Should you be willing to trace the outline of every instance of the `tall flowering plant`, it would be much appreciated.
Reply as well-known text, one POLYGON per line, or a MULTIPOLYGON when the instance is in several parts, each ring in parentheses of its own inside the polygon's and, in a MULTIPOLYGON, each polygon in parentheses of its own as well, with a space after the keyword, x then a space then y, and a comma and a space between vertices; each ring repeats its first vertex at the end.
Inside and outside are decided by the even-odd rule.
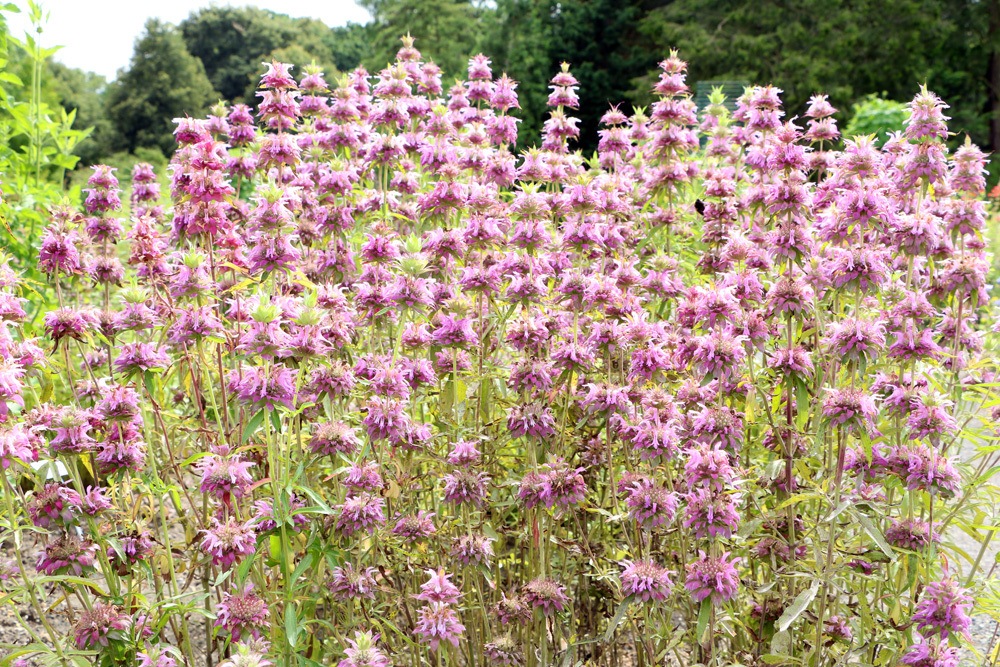
POLYGON ((879 148, 870 137, 840 143, 833 108, 824 96, 813 97, 802 126, 784 116, 779 89, 750 87, 730 112, 718 92, 699 116, 678 53, 664 60, 649 111, 607 111, 593 160, 574 152, 578 82, 567 64, 551 79, 550 114, 539 145, 516 156, 518 86, 481 55, 470 60, 467 78, 445 92, 440 73, 406 38, 395 63, 373 76, 361 69, 331 83, 313 66, 297 81, 290 65, 271 62, 261 80, 258 109, 219 106, 205 119, 179 118, 165 202, 150 166, 137 165, 126 216, 114 170, 96 166, 82 210, 54 210, 37 256, 59 299, 38 332, 24 312, 27 294, 10 268, 0 270, 0 432, 6 553, 0 584, 23 614, 27 645, 6 647, 13 658, 107 665, 441 665, 662 664, 955 665, 975 611, 997 609, 988 553, 995 430, 995 359, 983 229, 984 154, 967 142, 950 154, 944 102, 923 88, 913 100, 906 129, 879 148), (984 539, 972 551, 954 541, 961 531, 984 539))

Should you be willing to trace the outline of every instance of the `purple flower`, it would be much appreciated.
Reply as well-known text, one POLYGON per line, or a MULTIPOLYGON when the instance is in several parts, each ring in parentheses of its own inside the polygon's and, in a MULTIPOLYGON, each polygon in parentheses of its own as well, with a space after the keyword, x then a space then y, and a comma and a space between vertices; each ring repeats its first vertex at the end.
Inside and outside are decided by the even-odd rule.
POLYGON ((728 559, 730 552, 724 552, 718 556, 710 556, 701 550, 699 559, 687 565, 687 576, 685 587, 697 603, 708 598, 715 604, 732 599, 735 595, 739 586, 739 578, 736 567, 741 558, 728 559))
POLYGON ((904 549, 915 551, 921 551, 932 542, 940 541, 940 536, 929 523, 915 519, 893 519, 889 528, 885 532, 885 538, 892 545, 904 549))
POLYGON ((874 430, 874 424, 878 412, 874 400, 870 394, 861 390, 849 388, 831 389, 823 404, 823 414, 834 426, 843 426, 849 430, 854 430, 861 428, 871 434, 874 430))
POLYGON ((361 568, 355 568, 352 563, 347 562, 340 566, 333 569, 331 581, 327 585, 329 589, 338 600, 344 601, 363 598, 374 599, 377 586, 374 577, 377 571, 373 567, 361 568))
POLYGON ((701 488, 693 491, 686 496, 687 508, 687 517, 684 523, 685 527, 692 528, 695 536, 699 538, 712 537, 730 537, 738 526, 740 517, 736 507, 735 499, 732 494, 701 488))
POLYGON ((128 376, 134 374, 154 370, 161 370, 167 368, 170 364, 170 357, 164 350, 151 343, 136 343, 122 345, 118 358, 114 362, 115 370, 128 376))
POLYGON ((27 511, 35 525, 44 528, 50 528, 58 525, 67 526, 75 522, 77 513, 80 512, 82 503, 80 495, 70 487, 53 483, 45 485, 41 490, 35 492, 29 499, 27 503, 27 511))
POLYGON ((913 613, 912 620, 920 634, 926 637, 939 636, 942 640, 951 633, 966 635, 971 622, 967 613, 972 607, 972 598, 967 595, 965 589, 961 588, 953 578, 929 583, 923 592, 913 613))
POLYGON ((678 503, 676 494, 648 479, 642 479, 632 484, 628 489, 626 501, 630 518, 639 523, 643 528, 652 529, 661 527, 671 522, 675 517, 678 503))
POLYGON ((453 542, 450 551, 451 557, 464 565, 489 565, 494 556, 492 540, 484 535, 472 534, 458 536, 453 542))
POLYGON ((395 535, 399 536, 405 543, 412 543, 430 536, 436 532, 436 528, 433 521, 434 513, 429 513, 419 509, 416 514, 403 517, 398 520, 392 531, 395 535))
POLYGON ((336 526, 346 536, 350 537, 355 533, 362 530, 372 533, 385 522, 383 510, 385 502, 383 497, 364 492, 357 495, 348 497, 343 504, 338 506, 339 511, 336 526))
POLYGON ((96 554, 98 547, 89 541, 82 541, 74 536, 64 534, 47 545, 36 566, 39 571, 48 575, 69 574, 76 576, 81 576, 85 570, 94 566, 96 554))
POLYGON ((356 631, 353 639, 346 639, 348 646, 344 651, 346 657, 338 663, 338 667, 391 667, 391 662, 376 645, 380 636, 367 632, 356 631))
POLYGON ((343 422, 334 421, 320 424, 316 427, 309 441, 309 446, 314 453, 322 455, 333 455, 340 453, 351 455, 358 450, 359 442, 353 429, 343 422))
POLYGON ((83 611, 74 626, 74 640, 78 649, 90 649, 107 648, 111 641, 119 641, 125 639, 125 633, 131 625, 131 618, 113 605, 99 600, 94 602, 91 608, 83 611))
POLYGON ((272 410, 280 405, 292 410, 295 390, 295 371, 281 364, 274 364, 265 368, 246 365, 241 371, 232 371, 229 376, 229 387, 242 402, 250 404, 255 409, 265 408, 272 410))
POLYGON ((487 486, 491 479, 485 472, 476 472, 465 468, 461 468, 444 476, 443 480, 444 486, 444 497, 446 501, 457 505, 468 503, 477 507, 485 504, 487 493, 487 486))
POLYGON ((246 494, 253 482, 253 478, 248 470, 255 464, 245 460, 239 455, 230 455, 227 447, 202 459, 196 464, 196 469, 202 480, 200 486, 201 492, 214 495, 228 505, 231 497, 240 498, 246 494))
POLYGON ((587 490, 586 483, 582 475, 584 468, 575 468, 571 466, 563 459, 556 456, 553 460, 541 466, 539 474, 541 478, 541 487, 538 492, 538 498, 548 508, 558 507, 564 509, 579 503, 584 499, 587 490))
POLYGON ((447 604, 452 604, 458 601, 462 594, 458 588, 450 581, 450 575, 446 573, 442 568, 437 570, 426 570, 429 577, 428 581, 421 585, 421 592, 413 597, 416 599, 428 602, 435 602, 447 604))
POLYGON ((959 667, 959 648, 948 646, 946 642, 936 638, 927 638, 921 637, 918 643, 910 646, 900 660, 900 664, 916 667, 959 667))
POLYGON ((262 635, 262 631, 269 627, 268 614, 268 607, 265 601, 253 592, 253 585, 248 583, 242 592, 234 593, 225 592, 222 596, 222 601, 218 604, 216 612, 217 616, 215 626, 223 629, 230 633, 233 642, 238 642, 242 637, 249 636, 258 640, 262 635))
POLYGON ((483 650, 485 656, 489 659, 491 664, 497 665, 518 667, 524 663, 524 659, 522 647, 518 643, 510 634, 505 634, 485 644, 483 650))
POLYGON ((645 560, 635 561, 625 560, 620 563, 623 569, 621 576, 622 591, 624 595, 634 597, 639 600, 645 602, 666 600, 671 593, 672 585, 668 571, 651 560, 645 560))
POLYGON ((256 550, 256 532, 251 522, 240 523, 230 516, 223 522, 213 518, 213 526, 207 530, 201 545, 202 549, 212 557, 213 564, 219 566, 223 569, 228 569, 245 557, 253 554, 256 550))
POLYGON ((571 601, 565 592, 565 587, 551 579, 537 578, 524 585, 523 592, 525 599, 533 608, 538 609, 546 616, 563 611, 565 607, 571 601))
POLYGON ((459 638, 465 632, 465 627, 454 610, 446 604, 438 602, 432 602, 418 610, 418 618, 413 631, 422 641, 427 643, 432 651, 436 651, 441 641, 446 641, 457 647, 459 643, 459 638))

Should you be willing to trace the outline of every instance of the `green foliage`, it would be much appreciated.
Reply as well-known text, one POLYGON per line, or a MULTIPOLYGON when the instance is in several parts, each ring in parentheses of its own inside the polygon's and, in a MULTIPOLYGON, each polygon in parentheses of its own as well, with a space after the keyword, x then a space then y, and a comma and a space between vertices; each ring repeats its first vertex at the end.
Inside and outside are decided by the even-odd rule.
MULTIPOLYGON (((639 22, 645 44, 662 52, 666 47, 676 47, 691 64, 689 82, 723 77, 757 83, 770 82, 783 90, 788 118, 802 113, 811 94, 825 92, 840 110, 871 93, 882 94, 891 99, 909 99, 916 83, 924 82, 951 105, 952 130, 971 133, 974 141, 985 142, 986 124, 986 88, 982 81, 987 69, 986 3, 969 0, 862 0, 855 2, 822 0, 733 2, 722 0, 678 0, 649 11, 639 22)), ((652 73, 636 82, 632 95, 636 100, 645 96, 656 74, 652 73)))
POLYGON ((359 4, 368 9, 374 18, 370 53, 364 62, 370 71, 377 72, 393 61, 400 46, 400 37, 408 33, 416 38, 415 47, 420 50, 426 60, 433 61, 442 68, 444 75, 442 79, 446 89, 453 77, 464 78, 467 67, 467 59, 476 53, 476 28, 480 14, 468 0, 362 0, 359 4))
POLYGON ((42 47, 39 42, 45 18, 39 6, 29 1, 28 10, 33 28, 20 40, 9 33, 6 14, 18 10, 13 4, 0 5, 0 108, 0 172, 3 176, 0 210, 4 250, 12 256, 18 269, 24 271, 29 283, 40 283, 41 276, 33 266, 39 234, 48 221, 48 208, 67 200, 63 185, 65 174, 76 166, 78 158, 74 152, 89 132, 73 128, 76 114, 52 102, 46 94, 45 63, 58 49, 42 47), (18 77, 8 66, 13 60, 23 75, 18 77))
POLYGON ((212 87, 201 61, 190 54, 179 31, 174 27, 151 18, 146 24, 145 33, 137 42, 129 69, 123 72, 111 86, 108 95, 108 116, 114 123, 121 137, 119 148, 133 152, 137 147, 156 147, 165 153, 171 152, 174 145, 172 133, 174 128, 173 119, 184 115, 201 116, 219 96, 212 87))
POLYGON ((64 65, 50 58, 46 63, 47 72, 59 104, 68 111, 77 113, 72 127, 81 130, 92 130, 76 149, 81 165, 89 165, 101 162, 103 157, 110 154, 118 140, 114 125, 107 115, 106 110, 105 97, 108 86, 106 79, 100 75, 64 65))
POLYGON ((298 68, 315 61, 329 75, 336 74, 339 58, 347 63, 358 56, 358 45, 363 41, 356 35, 344 32, 345 50, 337 51, 338 42, 329 27, 316 19, 296 19, 270 11, 251 7, 211 7, 196 12, 183 21, 179 27, 188 51, 203 63, 208 79, 221 97, 232 102, 241 102, 252 105, 257 104, 256 89, 263 62, 286 59, 298 68))
POLYGON ((902 103, 883 99, 875 95, 870 95, 853 105, 851 119, 845 128, 843 133, 845 138, 866 135, 876 135, 878 145, 882 145, 887 139, 890 133, 903 130, 905 120, 907 116, 906 105, 902 103))

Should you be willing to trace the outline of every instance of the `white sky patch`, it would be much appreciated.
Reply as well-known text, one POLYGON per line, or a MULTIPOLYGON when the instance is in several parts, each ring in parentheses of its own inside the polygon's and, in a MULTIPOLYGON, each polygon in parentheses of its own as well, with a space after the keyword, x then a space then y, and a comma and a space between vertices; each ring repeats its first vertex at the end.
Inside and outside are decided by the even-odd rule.
MULTIPOLYGON (((40 39, 42 47, 63 46, 54 58, 67 65, 103 75, 112 81, 119 70, 128 66, 135 41, 140 35, 147 19, 156 18, 176 25, 196 10, 210 6, 223 7, 255 6, 291 16, 317 18, 332 27, 345 25, 350 22, 363 23, 370 19, 369 14, 352 0, 248 0, 232 2, 209 0, 45 0, 42 4, 49 17, 40 39)), ((24 3, 17 2, 23 8, 20 14, 7 15, 13 35, 21 39, 30 26, 24 3)))

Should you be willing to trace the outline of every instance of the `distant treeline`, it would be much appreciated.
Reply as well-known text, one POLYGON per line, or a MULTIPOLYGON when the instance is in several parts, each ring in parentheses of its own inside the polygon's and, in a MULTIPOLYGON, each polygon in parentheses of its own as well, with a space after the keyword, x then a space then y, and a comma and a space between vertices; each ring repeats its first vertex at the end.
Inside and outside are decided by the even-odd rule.
POLYGON ((498 0, 489 3, 458 0, 361 0, 373 21, 332 28, 315 19, 298 19, 256 8, 212 7, 195 12, 175 27, 152 19, 136 42, 131 63, 112 81, 52 62, 45 82, 49 101, 77 111, 75 126, 95 128, 79 149, 82 164, 99 162, 116 153, 171 153, 173 117, 202 115, 217 101, 255 103, 254 89, 264 61, 275 59, 301 66, 314 62, 325 70, 328 82, 362 64, 373 74, 393 59, 401 34, 412 34, 421 53, 444 69, 446 83, 464 76, 467 57, 482 52, 491 58, 496 75, 505 72, 519 82, 523 142, 533 142, 544 119, 548 80, 565 60, 580 81, 581 148, 588 152, 596 146, 598 120, 610 104, 621 104, 625 111, 648 103, 656 64, 674 47, 690 65, 689 81, 727 80, 774 84, 782 89, 789 118, 802 112, 811 94, 827 92, 845 125, 853 104, 871 94, 906 102, 923 82, 950 104, 951 128, 996 152, 1000 143, 1000 0, 498 0))

